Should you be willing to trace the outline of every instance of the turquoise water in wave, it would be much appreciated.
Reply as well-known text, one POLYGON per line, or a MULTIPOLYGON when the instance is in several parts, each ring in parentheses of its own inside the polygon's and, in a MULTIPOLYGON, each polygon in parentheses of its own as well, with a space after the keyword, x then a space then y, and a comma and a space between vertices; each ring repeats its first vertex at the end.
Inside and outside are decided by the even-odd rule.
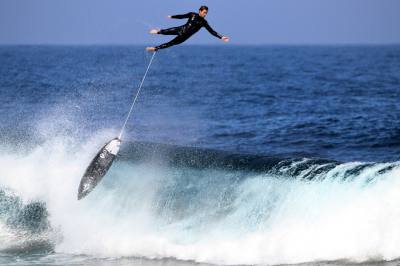
POLYGON ((315 265, 329 261, 334 265, 361 263, 396 264, 400 254, 399 210, 400 192, 399 148, 400 144, 400 46, 223 46, 183 46, 162 51, 157 54, 127 129, 120 156, 100 185, 83 202, 75 200, 79 181, 90 160, 104 143, 117 135, 151 55, 139 47, 117 46, 0 46, 0 265, 195 265, 199 263, 216 265, 293 264, 305 263, 315 265), (137 141, 150 143, 155 150, 147 154, 137 141), (214 150, 227 151, 216 159, 214 150), (172 150, 168 155, 160 152, 166 147, 172 150))

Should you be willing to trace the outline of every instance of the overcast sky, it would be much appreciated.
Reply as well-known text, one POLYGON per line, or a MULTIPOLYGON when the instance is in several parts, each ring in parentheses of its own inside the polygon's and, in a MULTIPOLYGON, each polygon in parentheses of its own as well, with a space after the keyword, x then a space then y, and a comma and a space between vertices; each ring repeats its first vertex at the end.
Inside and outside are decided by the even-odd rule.
MULTIPOLYGON (((146 32, 153 27, 164 28, 184 24, 185 20, 166 19, 168 15, 197 11, 200 5, 205 4, 210 8, 207 20, 214 29, 224 35, 230 36, 233 44, 369 44, 385 44, 400 43, 400 0, 205 0, 201 1, 193 0, 71 0, 0 0, 0 44, 134 44, 157 43, 169 39, 163 36, 151 36, 146 32)), ((209 34, 204 30, 189 40, 190 44, 219 44, 219 40, 209 34)))

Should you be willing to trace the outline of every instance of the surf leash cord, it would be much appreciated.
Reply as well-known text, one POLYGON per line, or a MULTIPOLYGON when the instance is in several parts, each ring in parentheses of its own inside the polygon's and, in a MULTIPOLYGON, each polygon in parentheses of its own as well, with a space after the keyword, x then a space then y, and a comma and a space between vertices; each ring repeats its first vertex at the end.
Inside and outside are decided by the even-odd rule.
POLYGON ((146 78, 147 74, 149 70, 153 60, 156 54, 156 51, 155 51, 152 56, 146 70, 136 94, 129 111, 127 116, 125 120, 119 135, 118 139, 121 140, 121 139, 127 123, 131 115, 135 104, 138 98, 143 84, 146 78))

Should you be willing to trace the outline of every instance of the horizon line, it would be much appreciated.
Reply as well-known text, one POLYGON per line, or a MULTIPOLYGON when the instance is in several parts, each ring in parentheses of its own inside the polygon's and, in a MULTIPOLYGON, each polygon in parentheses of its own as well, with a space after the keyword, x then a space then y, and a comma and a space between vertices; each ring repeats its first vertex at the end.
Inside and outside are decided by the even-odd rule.
MULTIPOLYGON (((246 44, 236 44, 238 43, 230 44, 210 44, 206 43, 202 44, 183 44, 179 46, 206 46, 221 47, 244 46, 396 46, 400 45, 400 42, 384 42, 380 43, 370 42, 361 42, 359 43, 266 43, 254 44, 250 43, 246 44)), ((150 46, 155 44, 141 43, 0 43, 0 46, 150 46)))

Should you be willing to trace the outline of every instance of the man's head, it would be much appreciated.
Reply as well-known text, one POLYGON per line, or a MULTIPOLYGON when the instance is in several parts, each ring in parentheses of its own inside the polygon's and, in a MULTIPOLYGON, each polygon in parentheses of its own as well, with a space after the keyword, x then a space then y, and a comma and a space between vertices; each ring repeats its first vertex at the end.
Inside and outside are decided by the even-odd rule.
POLYGON ((205 18, 208 12, 208 7, 203 5, 203 7, 202 5, 199 9, 199 16, 204 18, 204 16, 205 18))

